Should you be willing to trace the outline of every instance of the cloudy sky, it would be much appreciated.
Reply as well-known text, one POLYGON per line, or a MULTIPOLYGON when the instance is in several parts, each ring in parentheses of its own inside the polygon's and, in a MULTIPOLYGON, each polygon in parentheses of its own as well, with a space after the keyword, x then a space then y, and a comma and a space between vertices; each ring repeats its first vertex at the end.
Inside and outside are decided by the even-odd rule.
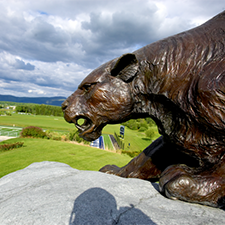
POLYGON ((201 24, 217 14, 225 10, 225 5, 224 0, 40 0, 36 1, 32 0, 0 0, 0 94, 31 97, 43 97, 62 96, 66 97, 73 93, 81 81, 94 69, 103 63, 108 61, 125 53, 132 52, 139 48, 155 41, 191 28, 201 24))

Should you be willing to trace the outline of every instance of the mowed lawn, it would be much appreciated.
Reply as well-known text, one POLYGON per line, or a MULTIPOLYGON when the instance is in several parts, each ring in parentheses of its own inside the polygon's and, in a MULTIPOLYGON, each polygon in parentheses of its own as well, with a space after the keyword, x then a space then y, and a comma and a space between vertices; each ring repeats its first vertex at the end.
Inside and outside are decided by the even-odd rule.
POLYGON ((75 129, 75 128, 74 124, 70 124, 65 121, 63 117, 47 116, 36 115, 32 115, 18 114, 15 113, 11 115, 13 116, 0 116, 0 125, 11 126, 19 127, 36 126, 40 127, 46 130, 48 129, 53 130, 61 130, 66 131, 70 130, 75 129))
POLYGON ((0 143, 2 144, 7 143, 24 142, 24 146, 20 148, 2 152, 0 152, 0 177, 12 172, 22 169, 26 167, 34 162, 49 161, 53 161, 65 163, 69 165, 74 168, 81 170, 93 170, 98 171, 102 167, 107 164, 115 164, 119 166, 123 166, 128 163, 132 159, 126 155, 122 155, 91 147, 58 141, 42 139, 26 138, 14 138, 0 143))
POLYGON ((104 139, 104 145, 105 149, 112 150, 114 150, 114 148, 110 138, 108 134, 102 134, 102 135, 104 139))

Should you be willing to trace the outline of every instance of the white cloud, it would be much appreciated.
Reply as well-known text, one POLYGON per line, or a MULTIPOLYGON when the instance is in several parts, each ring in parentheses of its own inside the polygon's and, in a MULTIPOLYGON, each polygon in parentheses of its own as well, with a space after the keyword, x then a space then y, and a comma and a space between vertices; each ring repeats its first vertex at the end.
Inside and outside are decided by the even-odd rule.
POLYGON ((170 35, 186 30, 206 21, 211 17, 224 10, 224 0, 191 0, 187 1, 173 0, 150 0, 146 1, 140 0, 121 1, 117 0, 112 1, 98 0, 76 0, 72 1, 68 0, 61 1, 57 0, 48 1, 44 0, 34 1, 10 0, 8 1, 0 1, 0 22, 1 26, 0 41, 0 89, 2 94, 13 93, 18 96, 35 96, 44 95, 46 96, 63 95, 67 96, 73 92, 84 77, 93 69, 105 62, 127 52, 131 52, 147 44, 170 35))
POLYGON ((28 90, 28 93, 37 93, 35 94, 42 95, 46 93, 44 91, 39 89, 40 90, 28 90))

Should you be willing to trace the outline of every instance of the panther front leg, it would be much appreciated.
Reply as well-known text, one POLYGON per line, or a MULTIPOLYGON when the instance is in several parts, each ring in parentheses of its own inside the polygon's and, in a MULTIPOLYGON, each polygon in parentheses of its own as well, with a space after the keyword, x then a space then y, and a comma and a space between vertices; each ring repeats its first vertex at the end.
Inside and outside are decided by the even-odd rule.
POLYGON ((202 169, 204 168, 197 169, 191 168, 185 165, 176 165, 169 167, 163 172, 159 182, 160 191, 164 194, 169 198, 173 199, 177 199, 193 203, 197 203, 214 207, 218 207, 220 208, 225 206, 225 160, 218 165, 214 165, 211 169, 202 169))
POLYGON ((107 165, 99 170, 106 173, 113 174, 123 177, 138 178, 148 180, 157 180, 160 178, 161 174, 168 166, 179 163, 186 163, 193 164, 193 160, 188 156, 183 154, 177 147, 165 142, 163 137, 161 136, 145 149, 143 152, 133 159, 125 166, 121 168, 114 165, 107 165))
POLYGON ((104 172, 110 174, 114 174, 118 176, 129 178, 138 178, 147 180, 152 179, 159 179, 160 175, 161 175, 161 171, 152 161, 151 157, 148 156, 143 152, 129 162, 126 166, 122 167, 121 168, 115 165, 107 165, 100 169, 101 172, 104 172))
POLYGON ((131 160, 128 164, 121 168, 114 165, 107 165, 100 169, 101 172, 103 172, 117 175, 123 177, 138 178, 148 180, 153 178, 158 180, 161 174, 162 170, 156 166, 152 159, 152 156, 156 154, 156 153, 164 148, 165 148, 165 144, 163 140, 163 137, 160 137, 156 140, 150 145, 141 153, 136 157, 131 160))

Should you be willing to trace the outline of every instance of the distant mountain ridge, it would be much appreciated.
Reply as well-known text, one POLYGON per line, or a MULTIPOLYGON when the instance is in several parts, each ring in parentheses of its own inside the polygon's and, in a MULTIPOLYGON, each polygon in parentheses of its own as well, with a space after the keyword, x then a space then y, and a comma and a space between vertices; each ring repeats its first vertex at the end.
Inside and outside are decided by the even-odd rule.
POLYGON ((26 103, 43 104, 48 105, 61 106, 62 102, 66 100, 66 97, 56 96, 58 97, 18 97, 10 95, 0 95, 0 101, 7 101, 11 102, 26 103))

